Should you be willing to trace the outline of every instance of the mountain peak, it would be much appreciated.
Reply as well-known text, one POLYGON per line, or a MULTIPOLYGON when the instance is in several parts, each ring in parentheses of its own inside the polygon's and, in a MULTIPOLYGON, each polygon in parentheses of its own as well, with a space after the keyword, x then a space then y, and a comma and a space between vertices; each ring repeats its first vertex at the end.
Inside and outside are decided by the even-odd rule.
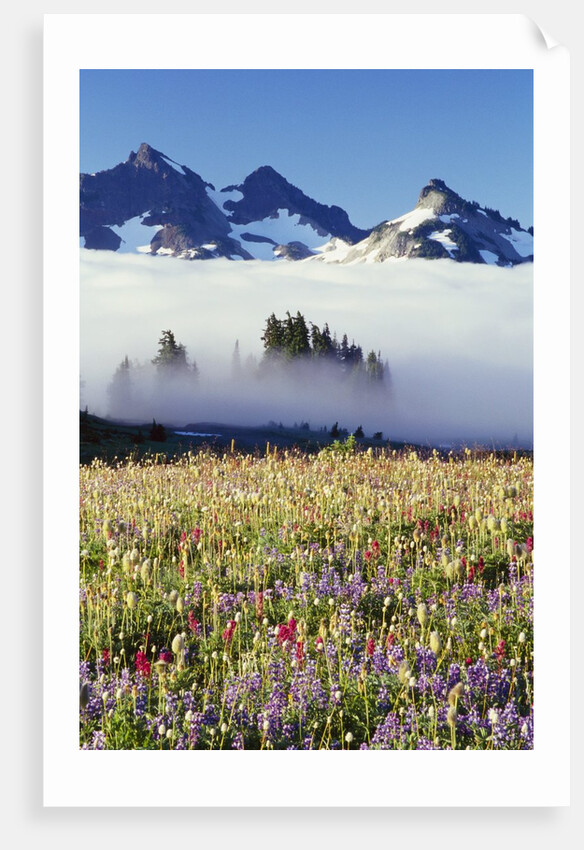
POLYGON ((417 208, 422 208, 431 209, 438 214, 451 214, 460 210, 469 203, 447 186, 443 180, 438 178, 434 178, 429 180, 428 184, 421 190, 417 204, 417 208))
POLYGON ((143 167, 155 170, 172 168, 174 170, 178 170, 184 174, 184 168, 163 153, 146 143, 142 143, 138 149, 136 154, 133 150, 129 156, 127 162, 137 167, 143 167))

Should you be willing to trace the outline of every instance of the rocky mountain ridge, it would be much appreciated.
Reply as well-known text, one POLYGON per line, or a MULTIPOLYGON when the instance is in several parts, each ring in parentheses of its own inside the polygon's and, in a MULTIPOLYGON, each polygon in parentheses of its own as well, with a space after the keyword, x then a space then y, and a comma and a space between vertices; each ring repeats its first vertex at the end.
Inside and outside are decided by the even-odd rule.
POLYGON ((461 262, 513 265, 533 260, 533 235, 512 219, 503 219, 499 213, 463 199, 439 179, 433 179, 422 189, 415 208, 402 216, 367 230, 355 227, 342 207, 324 205, 307 196, 270 166, 259 167, 242 182, 218 190, 198 174, 144 143, 123 163, 95 174, 80 174, 80 234, 82 247, 98 250, 129 251, 191 259, 274 260, 337 263, 383 262, 403 258, 447 258, 461 262))

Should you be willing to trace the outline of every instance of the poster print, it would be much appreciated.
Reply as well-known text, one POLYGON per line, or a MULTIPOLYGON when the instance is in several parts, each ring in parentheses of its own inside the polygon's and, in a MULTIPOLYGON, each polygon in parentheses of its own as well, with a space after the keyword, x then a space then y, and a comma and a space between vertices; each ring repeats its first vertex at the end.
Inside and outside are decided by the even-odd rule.
POLYGON ((534 629, 533 374, 534 246, 533 211, 533 67, 512 68, 308 69, 269 68, 79 69, 79 427, 79 750, 177 751, 269 753, 350 753, 351 762, 380 751, 534 752, 534 629))

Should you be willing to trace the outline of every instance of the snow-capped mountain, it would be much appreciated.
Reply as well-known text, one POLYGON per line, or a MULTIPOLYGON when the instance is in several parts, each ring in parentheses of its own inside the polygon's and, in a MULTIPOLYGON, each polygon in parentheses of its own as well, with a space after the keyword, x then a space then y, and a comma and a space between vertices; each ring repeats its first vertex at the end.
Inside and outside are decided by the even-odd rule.
POLYGON ((80 174, 80 241, 84 248, 166 255, 188 259, 209 259, 213 258, 312 261, 339 263, 378 262, 401 257, 451 258, 458 261, 512 265, 533 259, 533 237, 514 220, 504 220, 496 210, 482 209, 474 202, 465 201, 439 180, 432 180, 422 191, 414 211, 367 231, 354 226, 343 208, 318 203, 291 184, 269 165, 260 167, 239 184, 219 190, 185 165, 181 165, 145 143, 124 162, 96 174, 80 174))
POLYGON ((506 266, 533 260, 533 234, 521 228, 515 219, 503 219, 498 211, 480 207, 477 203, 464 200, 439 179, 432 179, 421 191, 417 205, 413 210, 393 220, 381 223, 362 241, 353 246, 336 239, 323 247, 317 259, 326 262, 346 264, 363 262, 378 263, 395 258, 449 258, 461 262, 485 263, 506 266))
POLYGON ((80 233, 83 247, 170 255, 191 259, 222 257, 233 259, 274 259, 280 257, 299 259, 312 255, 315 249, 335 237, 353 245, 371 232, 354 227, 341 207, 321 205, 289 183, 271 167, 265 166, 256 170, 239 185, 230 186, 220 191, 186 166, 178 163, 146 144, 142 144, 137 153, 132 152, 127 161, 105 171, 80 175, 80 233))

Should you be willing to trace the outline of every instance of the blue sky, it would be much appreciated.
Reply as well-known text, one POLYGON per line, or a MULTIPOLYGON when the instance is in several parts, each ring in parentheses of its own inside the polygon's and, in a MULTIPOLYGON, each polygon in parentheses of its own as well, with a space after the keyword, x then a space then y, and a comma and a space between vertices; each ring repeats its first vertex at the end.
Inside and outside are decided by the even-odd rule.
POLYGON ((533 73, 526 70, 245 70, 82 70, 80 77, 80 171, 93 172, 113 167, 144 141, 195 171, 218 189, 241 182, 253 170, 268 163, 317 202, 344 207, 355 226, 369 227, 413 209, 420 191, 430 178, 440 178, 462 196, 518 219, 524 228, 533 224, 533 73))

